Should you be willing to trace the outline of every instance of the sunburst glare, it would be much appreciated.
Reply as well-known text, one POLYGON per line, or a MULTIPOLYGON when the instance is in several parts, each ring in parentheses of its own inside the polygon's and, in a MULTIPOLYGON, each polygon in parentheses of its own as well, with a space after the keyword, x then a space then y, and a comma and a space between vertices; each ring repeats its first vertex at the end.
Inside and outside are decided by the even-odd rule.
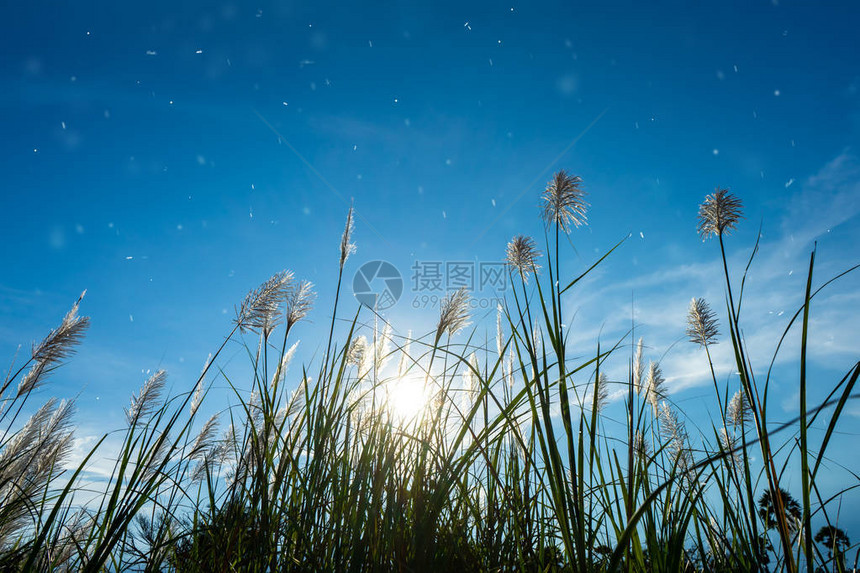
POLYGON ((408 423, 418 418, 430 401, 431 394, 423 379, 418 375, 408 375, 403 377, 393 379, 386 384, 386 395, 385 406, 392 417, 403 423, 408 423))

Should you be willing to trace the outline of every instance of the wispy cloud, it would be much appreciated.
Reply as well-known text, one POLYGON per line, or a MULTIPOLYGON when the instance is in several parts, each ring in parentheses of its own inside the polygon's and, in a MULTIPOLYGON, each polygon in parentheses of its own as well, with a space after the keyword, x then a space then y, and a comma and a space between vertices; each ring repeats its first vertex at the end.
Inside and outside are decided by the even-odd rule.
POLYGON ((860 162, 849 148, 841 153, 803 183, 800 191, 790 200, 788 213, 782 223, 783 235, 798 247, 804 248, 817 237, 827 233, 836 227, 856 217, 860 211, 860 162))
MULTIPOLYGON (((763 379, 773 359, 776 368, 796 362, 800 345, 799 323, 795 324, 774 360, 777 344, 794 314, 802 305, 812 242, 838 228, 860 240, 858 228, 845 225, 860 214, 860 162, 848 149, 821 168, 818 172, 792 187, 796 192, 787 198, 776 236, 764 236, 750 270, 744 292, 741 319, 743 336, 754 362, 755 374, 763 379)), ((653 358, 661 361, 670 393, 712 385, 711 373, 704 352, 684 337, 685 318, 691 297, 705 297, 720 317, 721 343, 710 348, 718 381, 722 385, 736 371, 731 345, 727 335, 725 291, 719 248, 714 247, 710 259, 672 267, 652 266, 648 272, 622 280, 594 282, 595 294, 570 298, 570 310, 577 309, 578 327, 570 340, 585 342, 602 332, 604 340, 628 331, 633 320, 653 358), (631 292, 635 296, 631 310, 631 292)), ((853 318, 860 312, 860 295, 857 291, 857 276, 850 275, 821 292, 813 302, 808 347, 810 360, 819 367, 832 368, 849 367, 856 359, 856 324, 853 318)), ((859 261, 851 258, 852 252, 839 252, 836 245, 829 244, 816 259, 813 288, 859 261)), ((737 246, 729 236, 727 244, 735 298, 740 294, 740 280, 750 254, 750 249, 737 246)), ((785 380, 794 380, 797 373, 780 372, 774 383, 778 387, 785 380)))

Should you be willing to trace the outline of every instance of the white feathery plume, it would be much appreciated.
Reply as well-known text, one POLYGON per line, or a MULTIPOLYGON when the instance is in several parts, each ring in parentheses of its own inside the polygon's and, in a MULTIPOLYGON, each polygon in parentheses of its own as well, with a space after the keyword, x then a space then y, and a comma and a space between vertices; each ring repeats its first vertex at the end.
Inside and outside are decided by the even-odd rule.
POLYGON ((361 335, 353 339, 348 350, 348 354, 347 363, 357 366, 357 372, 359 379, 364 377, 372 370, 373 362, 372 349, 370 344, 365 336, 361 335))
POLYGON ((196 385, 195 389, 190 405, 190 417, 193 418, 202 402, 203 392, 203 378, 201 377, 196 385))
POLYGON ((608 379, 605 372, 601 372, 597 380, 594 390, 596 398, 596 411, 599 413, 604 409, 608 401, 609 396, 609 392, 607 387, 608 383, 608 379))
POLYGON ((517 272, 522 278, 526 283, 530 274, 540 268, 535 261, 542 254, 537 249, 532 238, 524 235, 518 235, 509 242, 506 249, 506 263, 511 270, 517 272))
POLYGON ((658 362, 651 361, 649 365, 648 373, 645 386, 646 390, 646 398, 651 405, 655 416, 658 414, 658 402, 665 397, 665 393, 663 387, 665 380, 663 376, 658 362))
POLYGON ((207 473, 211 475, 214 462, 211 452, 204 452, 201 459, 195 466, 190 478, 192 485, 202 481, 206 477, 207 473))
POLYGON ((41 430, 50 418, 56 402, 56 398, 51 398, 36 411, 14 435, 11 439, 6 442, 0 454, 0 473, 4 478, 0 483, 14 478, 20 471, 15 462, 21 463, 24 453, 36 443, 41 430))
POLYGON ((463 388, 467 407, 467 411, 470 410, 474 403, 475 394, 478 389, 478 381, 476 380, 475 371, 478 371, 479 364, 476 353, 472 352, 468 360, 468 364, 465 368, 462 375, 463 381, 463 388))
POLYGON ((391 357, 390 343, 391 341, 391 328, 390 324, 386 323, 383 328, 382 332, 377 336, 374 349, 375 355, 375 367, 377 371, 381 371, 387 364, 391 357))
POLYGON ((501 304, 497 304, 496 331, 496 342, 497 354, 500 359, 503 357, 503 333, 502 322, 503 308, 501 304))
POLYGON ((752 420, 752 409, 750 404, 743 389, 739 389, 733 396, 730 401, 727 408, 727 417, 733 427, 744 427, 748 422, 752 420))
POLYGON ((633 376, 634 390, 640 395, 647 389, 643 383, 643 379, 645 366, 643 360, 643 339, 640 337, 634 357, 633 368, 633 376))
POLYGON ((36 362, 43 362, 47 366, 60 362, 73 354, 74 348, 82 339, 85 331, 89 324, 89 318, 84 316, 78 316, 78 308, 87 291, 83 291, 79 298, 65 316, 60 326, 54 329, 38 344, 34 344, 31 355, 36 362))
POLYGON ((352 365, 359 366, 364 362, 368 344, 366 336, 361 335, 353 338, 348 349, 347 359, 347 363, 352 365))
POLYGON ((737 452, 733 451, 737 445, 737 439, 723 426, 720 430, 720 439, 723 450, 728 456, 731 463, 737 467, 740 465, 740 459, 737 452))
POLYGON ((209 353, 207 358, 201 371, 201 372, 200 376, 203 377, 207 373, 212 361, 213 357, 212 353, 209 353))
POLYGON ((291 416, 298 412, 300 408, 304 405, 306 396, 305 395, 305 390, 308 380, 302 379, 296 388, 291 392, 287 406, 287 415, 291 416))
POLYGON ((46 367, 46 362, 38 359, 34 364, 30 370, 26 373, 19 383, 16 398, 18 398, 33 391, 39 384, 42 380, 46 367))
POLYGON ((586 210, 588 206, 584 199, 585 191, 580 188, 582 181, 580 177, 570 175, 563 169, 554 174, 553 178, 547 185, 542 197, 543 201, 543 208, 542 217, 547 225, 554 223, 564 232, 568 233, 572 228, 586 224, 586 210))
POLYGON ((684 423, 678 417, 675 411, 671 409, 666 400, 659 403, 659 417, 661 424, 660 428, 663 438, 669 442, 669 451, 672 457, 672 462, 676 467, 678 472, 686 472, 692 464, 691 453, 688 445, 689 440, 684 423))
POLYGON ((465 287, 462 287, 455 291, 448 293, 443 299, 440 306, 440 317, 437 325, 436 340, 440 339, 442 334, 446 332, 452 336, 469 324, 469 296, 465 287))
POLYGON ((254 427, 259 431, 259 429, 262 425, 264 414, 261 393, 257 390, 253 390, 250 395, 248 405, 248 409, 250 412, 254 427))
POLYGON ((0 524, 0 544, 5 545, 30 518, 33 506, 44 496, 51 481, 62 472, 63 465, 72 449, 72 426, 73 404, 64 400, 58 404, 52 397, 29 418, 21 428, 0 448, 0 502, 4 518, 0 524))
POLYGON ((215 434, 217 430, 218 418, 218 413, 212 415, 202 427, 195 440, 189 453, 189 458, 194 459, 202 459, 207 451, 212 447, 215 434))
POLYGON ((161 471, 161 468, 166 464, 169 457, 174 448, 172 444, 169 435, 165 428, 156 439, 154 452, 152 451, 146 465, 144 472, 144 479, 148 479, 156 473, 161 471))
POLYGON ((286 376, 290 364, 295 354, 300 341, 296 341, 283 355, 279 365, 272 377, 270 387, 274 389, 274 388, 282 383, 286 376))
POLYGON ((642 459, 647 459, 650 454, 649 447, 644 435, 641 430, 637 430, 634 436, 633 448, 635 453, 642 459))
POLYGON ((716 315, 705 300, 700 298, 692 298, 689 308, 686 333, 691 342, 704 346, 717 343, 716 339, 719 335, 718 322, 716 315))
POLYGON ((234 322, 243 332, 260 329, 266 337, 274 329, 280 319, 279 313, 281 305, 285 300, 292 286, 293 280, 293 274, 288 271, 283 271, 274 275, 257 288, 248 293, 237 310, 234 322))
POLYGON ((202 401, 205 375, 208 371, 212 358, 212 354, 209 353, 197 382, 190 406, 190 417, 194 417, 202 401))
POLYGON ((353 215, 354 211, 353 207, 349 208, 347 220, 340 244, 340 268, 342 269, 349 256, 356 252, 356 245, 350 241, 354 227, 353 215))
POLYGON ((698 219, 698 231, 704 242, 710 235, 722 236, 735 228, 738 222, 742 217, 742 202, 726 189, 716 188, 715 193, 707 196, 704 202, 700 205, 698 219))
POLYGON ((305 318, 312 308, 315 295, 312 289, 313 285, 310 281, 302 280, 296 284, 292 285, 288 291, 285 300, 287 328, 291 328, 297 322, 305 318))
POLYGON ((142 387, 138 396, 133 395, 129 409, 126 410, 127 421, 131 425, 135 424, 140 418, 148 415, 154 410, 158 403, 166 382, 166 370, 159 370, 146 380, 142 387))

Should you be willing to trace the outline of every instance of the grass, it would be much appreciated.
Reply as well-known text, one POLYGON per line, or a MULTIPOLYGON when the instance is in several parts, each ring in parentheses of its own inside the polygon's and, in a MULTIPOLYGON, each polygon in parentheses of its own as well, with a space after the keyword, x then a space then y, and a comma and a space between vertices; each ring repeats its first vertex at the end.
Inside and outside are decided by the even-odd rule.
POLYGON ((642 341, 625 338, 573 351, 565 323, 564 296, 625 241, 619 242, 580 275, 562 267, 561 238, 585 222, 586 206, 580 180, 562 171, 555 175, 544 193, 545 253, 529 237, 517 236, 506 248, 512 290, 498 313, 496 340, 482 342, 469 329, 468 292, 454 291, 442 302, 437 327, 423 336, 393 336, 382 317, 363 307, 347 317, 339 315, 342 277, 352 251, 352 210, 343 235, 328 339, 318 363, 286 372, 295 350, 290 335, 312 310, 312 286, 287 272, 277 273, 241 302, 231 331, 188 392, 164 397, 165 373, 156 372, 132 399, 113 472, 94 499, 82 476, 87 464, 102 452, 104 437, 77 467, 66 468, 72 441, 72 404, 50 400, 25 419, 34 392, 80 343, 89 320, 78 315, 80 298, 63 321, 3 381, 0 404, 0 569, 12 571, 567 571, 592 572, 783 571, 846 571, 853 546, 833 513, 842 496, 860 482, 847 483, 841 492, 825 494, 818 486, 826 452, 860 376, 860 361, 831 383, 824 403, 808 403, 808 330, 813 301, 821 290, 857 266, 813 289, 815 253, 810 255, 806 288, 765 373, 754 369, 741 318, 744 290, 758 243, 739 278, 730 270, 726 242, 743 215, 740 201, 723 189, 704 199, 698 229, 703 238, 715 237, 723 265, 725 309, 718 314, 703 299, 692 300, 687 327, 688 339, 701 348, 713 380, 710 429, 691 437, 683 412, 668 399, 659 363, 645 364, 642 341), (797 417, 778 425, 769 415, 768 399, 776 353, 791 336, 800 338, 797 417), (233 388, 237 404, 206 420, 197 418, 214 376, 233 388), (248 353, 248 376, 237 381, 218 369, 219 354, 230 340, 242 341, 248 353), (737 375, 719 380, 710 349, 720 339, 720 324, 726 324, 737 375), (610 384, 621 389, 622 432, 607 430, 606 412, 610 384), (608 380, 611 364, 626 365, 627 379, 608 380), (808 430, 816 420, 826 427, 820 439, 808 430), (796 498, 784 488, 786 483, 801 484, 796 498))

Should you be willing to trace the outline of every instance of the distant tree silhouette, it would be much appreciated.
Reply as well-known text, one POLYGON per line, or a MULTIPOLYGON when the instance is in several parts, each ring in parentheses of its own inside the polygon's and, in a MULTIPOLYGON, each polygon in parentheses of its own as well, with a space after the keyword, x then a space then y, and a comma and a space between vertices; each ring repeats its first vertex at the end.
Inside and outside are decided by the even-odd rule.
MULTIPOLYGON (((779 496, 789 532, 796 532, 802 515, 802 510, 800 504, 786 491, 779 487, 779 496)), ((762 495, 758 503, 759 509, 758 514, 765 526, 766 530, 775 529, 778 523, 777 507, 772 498, 770 490, 766 490, 762 495)))
POLYGON ((846 533, 839 528, 831 525, 827 525, 822 527, 815 535, 814 540, 825 547, 828 552, 828 557, 833 560, 834 567, 836 571, 844 571, 844 553, 850 545, 850 541, 846 533))

